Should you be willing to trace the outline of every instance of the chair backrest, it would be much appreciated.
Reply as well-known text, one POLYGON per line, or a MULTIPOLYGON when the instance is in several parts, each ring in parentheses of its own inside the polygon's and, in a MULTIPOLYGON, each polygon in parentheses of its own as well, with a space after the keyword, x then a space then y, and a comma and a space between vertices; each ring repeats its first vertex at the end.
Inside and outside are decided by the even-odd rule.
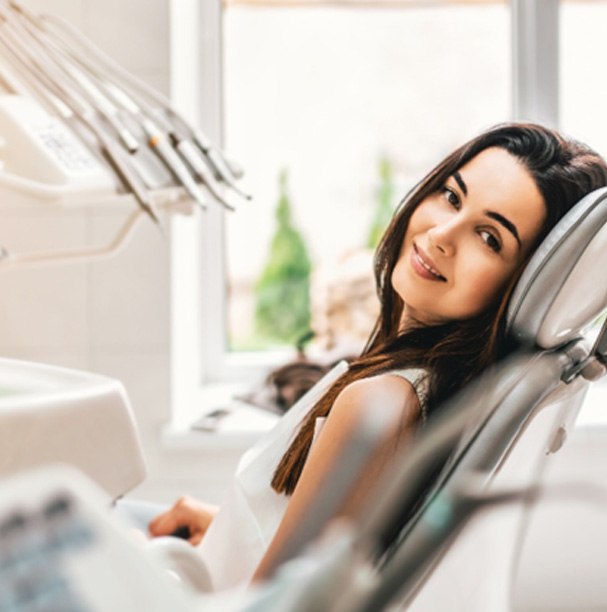
MULTIPOLYGON (((498 494, 502 491, 530 491, 539 481, 551 454, 559 450, 581 407, 587 386, 580 377, 568 385, 559 380, 562 368, 572 363, 555 354, 546 354, 537 360, 529 357, 509 366, 505 374, 512 377, 507 396, 489 409, 490 414, 481 419, 469 442, 460 449, 431 502, 421 512, 407 532, 407 536, 383 569, 386 583, 391 579, 393 592, 404 587, 403 570, 408 567, 409 576, 417 576, 400 598, 413 610, 449 609, 454 610, 510 610, 511 575, 523 533, 527 506, 522 496, 519 503, 505 504, 479 514, 466 525, 476 505, 467 495, 476 496, 498 494), (455 514, 462 512, 451 524, 435 526, 433 516, 436 503, 447 507, 455 514), (443 541, 430 552, 422 550, 439 535, 443 541)), ((476 508, 482 509, 482 499, 477 499, 476 508)))

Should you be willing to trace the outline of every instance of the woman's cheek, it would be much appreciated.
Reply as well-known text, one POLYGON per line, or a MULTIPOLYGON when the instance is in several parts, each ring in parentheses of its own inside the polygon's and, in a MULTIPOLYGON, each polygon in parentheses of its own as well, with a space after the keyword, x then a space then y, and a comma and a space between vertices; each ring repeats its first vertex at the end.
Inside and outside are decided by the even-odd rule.
POLYGON ((485 266, 471 270, 468 275, 469 281, 471 308, 480 311, 489 305, 496 296, 505 279, 504 275, 501 271, 491 267, 483 267, 485 266))
POLYGON ((397 262, 392 272, 391 279, 392 287, 402 299, 406 299, 403 294, 407 292, 408 285, 407 278, 406 262, 401 253, 401 256, 397 262))

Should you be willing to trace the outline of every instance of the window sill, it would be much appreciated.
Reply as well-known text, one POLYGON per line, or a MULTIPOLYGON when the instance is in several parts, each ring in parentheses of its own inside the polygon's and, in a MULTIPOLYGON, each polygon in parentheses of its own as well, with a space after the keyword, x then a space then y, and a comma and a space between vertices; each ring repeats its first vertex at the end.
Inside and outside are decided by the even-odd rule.
POLYGON ((184 449, 204 448, 209 449, 229 449, 240 448, 244 450, 255 442, 275 425, 280 416, 232 398, 239 387, 230 384, 205 385, 196 403, 200 408, 198 415, 188 422, 174 420, 166 425, 161 432, 161 443, 165 448, 184 449))
POLYGON ((160 438, 161 444, 164 449, 175 450, 239 450, 243 452, 255 443, 263 434, 262 432, 240 432, 236 433, 206 432, 187 430, 179 430, 175 429, 169 424, 162 430, 160 438))

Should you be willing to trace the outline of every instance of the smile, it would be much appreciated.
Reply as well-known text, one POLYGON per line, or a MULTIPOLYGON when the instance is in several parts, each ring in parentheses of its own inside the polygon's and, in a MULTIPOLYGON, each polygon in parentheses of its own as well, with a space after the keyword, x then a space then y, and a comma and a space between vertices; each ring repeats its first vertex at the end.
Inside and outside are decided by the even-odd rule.
POLYGON ((413 243, 413 249, 411 257, 411 263, 414 270, 420 277, 430 280, 435 280, 443 282, 448 281, 433 265, 431 261, 426 254, 422 251, 413 243))

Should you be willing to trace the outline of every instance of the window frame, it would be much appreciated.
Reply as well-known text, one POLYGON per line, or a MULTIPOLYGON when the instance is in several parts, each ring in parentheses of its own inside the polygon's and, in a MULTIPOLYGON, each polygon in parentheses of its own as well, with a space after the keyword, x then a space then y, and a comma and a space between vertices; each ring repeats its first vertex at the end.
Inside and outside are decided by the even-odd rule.
MULTIPOLYGON (((227 400, 238 386, 258 381, 268 369, 284 361, 293 352, 229 353, 227 346, 227 288, 224 225, 226 213, 220 206, 211 205, 206 212, 197 212, 193 217, 174 217, 171 223, 170 270, 171 314, 170 334, 171 358, 171 429, 186 430, 195 418, 227 400)), ((222 16, 223 0, 170 0, 171 64, 171 95, 173 102, 194 124, 199 125, 212 141, 221 146, 223 139, 222 16)), ((554 127, 558 127, 559 3, 552 0, 511 0, 512 96, 513 118, 540 122, 554 127)))

